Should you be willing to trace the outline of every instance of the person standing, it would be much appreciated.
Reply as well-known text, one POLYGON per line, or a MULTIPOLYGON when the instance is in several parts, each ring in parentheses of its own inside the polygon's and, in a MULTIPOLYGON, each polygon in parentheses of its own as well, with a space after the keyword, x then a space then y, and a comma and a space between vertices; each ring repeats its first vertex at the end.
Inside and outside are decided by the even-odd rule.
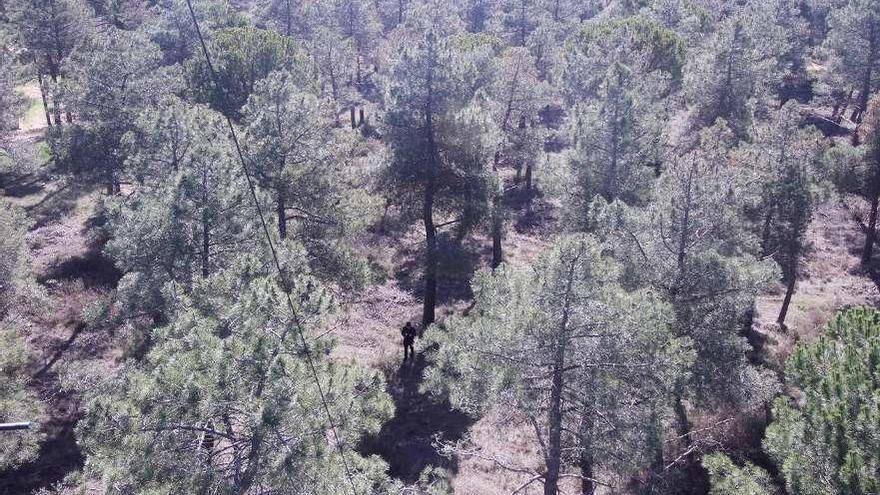
POLYGON ((409 320, 402 329, 400 334, 403 336, 404 356, 404 363, 408 358, 414 359, 414 342, 416 334, 416 329, 412 326, 409 320))

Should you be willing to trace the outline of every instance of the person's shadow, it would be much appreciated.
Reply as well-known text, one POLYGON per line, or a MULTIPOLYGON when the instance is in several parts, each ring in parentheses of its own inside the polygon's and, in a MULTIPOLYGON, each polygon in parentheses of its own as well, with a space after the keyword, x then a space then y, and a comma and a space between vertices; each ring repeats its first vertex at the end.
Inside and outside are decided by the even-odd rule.
POLYGON ((419 391, 424 371, 428 364, 422 352, 417 352, 414 358, 402 362, 397 369, 391 368, 386 371, 387 389, 395 404, 395 416, 385 424, 376 435, 362 440, 357 449, 364 455, 379 454, 389 465, 389 474, 408 483, 417 481, 420 473, 428 466, 441 467, 455 473, 458 469, 457 460, 439 455, 433 444, 437 435, 442 435, 444 440, 453 441, 460 439, 468 428, 473 424, 474 420, 462 412, 452 408, 448 401, 439 402, 433 397, 419 391))

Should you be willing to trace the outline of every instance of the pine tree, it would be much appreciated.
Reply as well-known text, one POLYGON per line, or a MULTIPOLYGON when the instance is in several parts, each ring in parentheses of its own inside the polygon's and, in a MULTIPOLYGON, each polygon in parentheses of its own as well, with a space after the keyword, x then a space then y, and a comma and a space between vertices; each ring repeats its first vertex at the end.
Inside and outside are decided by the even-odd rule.
POLYGON ((181 287, 189 287, 199 278, 205 278, 228 265, 242 254, 259 248, 254 222, 256 217, 239 164, 226 135, 228 131, 219 115, 203 107, 191 107, 182 102, 170 100, 163 104, 164 109, 144 114, 137 122, 136 129, 126 136, 127 147, 131 152, 127 163, 137 187, 130 195, 120 196, 108 204, 107 225, 111 238, 105 249, 125 276, 120 283, 119 298, 132 306, 132 310, 146 311, 160 321, 168 299, 161 291, 168 282, 175 282, 181 287))
MULTIPOLYGON (((832 12, 828 21, 830 31, 825 44, 836 56, 835 65, 830 69, 836 73, 841 73, 850 86, 858 91, 858 104, 851 117, 853 121, 860 122, 868 108, 868 104, 871 93, 877 88, 880 80, 880 7, 876 2, 865 0, 851 0, 843 7, 832 12)), ((855 133, 854 140, 859 136, 855 133)))
POLYGON ((526 45, 535 60, 535 65, 542 80, 548 82, 554 89, 557 84, 558 76, 563 58, 558 46, 563 46, 570 30, 566 25, 552 22, 545 18, 541 20, 529 36, 526 45))
POLYGON ((496 75, 489 89, 495 123, 500 130, 502 142, 495 159, 495 167, 506 161, 515 168, 520 176, 520 170, 532 168, 543 143, 543 132, 537 124, 538 113, 547 104, 549 88, 541 82, 533 58, 525 48, 510 48, 500 54, 496 75))
POLYGON ((44 435, 40 429, 39 424, 44 417, 44 407, 37 394, 27 388, 30 377, 29 363, 32 358, 23 338, 18 334, 19 330, 11 321, 4 319, 0 321, 0 396, 0 423, 32 422, 31 429, 22 431, 9 431, 0 436, 0 470, 11 470, 24 463, 36 458, 44 435))
POLYGON ((334 131, 328 109, 333 104, 297 87, 295 76, 285 72, 275 72, 258 82, 243 112, 247 127, 244 140, 251 170, 261 187, 272 195, 278 233, 281 239, 294 238, 308 250, 314 271, 328 278, 356 285, 363 282, 354 256, 348 246, 350 241, 372 218, 377 206, 368 193, 368 182, 356 155, 357 144, 348 132, 334 131))
POLYGON ((789 492, 807 495, 830 494, 851 494, 866 495, 880 490, 880 446, 876 426, 880 416, 880 396, 878 390, 878 365, 880 361, 880 314, 873 308, 855 308, 839 313, 827 326, 818 341, 798 345, 786 364, 786 377, 801 393, 797 404, 787 397, 777 399, 773 411, 774 421, 767 429, 764 447, 779 467, 789 492))
POLYGON ((372 3, 364 0, 324 0, 328 4, 326 9, 330 17, 324 24, 328 26, 333 26, 342 39, 351 42, 355 49, 353 58, 348 62, 355 70, 355 83, 359 88, 363 81, 369 56, 373 50, 373 46, 380 31, 380 25, 376 14, 372 7, 372 3))
POLYGON ((642 17, 629 17, 622 19, 613 19, 583 24, 567 41, 563 53, 564 59, 560 84, 565 103, 571 105, 597 97, 610 69, 618 64, 623 66, 634 75, 626 81, 629 89, 637 88, 651 99, 663 96, 680 77, 684 60, 684 43, 674 32, 650 19, 642 17))
POLYGON ((612 236, 608 242, 624 265, 624 279, 629 285, 654 287, 662 291, 675 310, 674 332, 676 336, 693 340, 696 357, 688 377, 676 383, 675 409, 679 434, 685 442, 690 442, 686 400, 698 407, 731 404, 748 409, 760 404, 774 393, 776 386, 769 372, 751 365, 746 357, 750 347, 740 333, 744 317, 752 307, 755 297, 772 279, 774 272, 769 262, 759 262, 750 253, 756 243, 745 228, 740 213, 744 193, 735 182, 735 171, 729 165, 729 154, 735 138, 722 124, 701 133, 699 148, 667 163, 655 186, 652 200, 645 210, 627 207, 618 202, 604 209, 596 222, 612 236))
POLYGON ((709 473, 711 485, 710 495, 770 495, 775 492, 770 477, 766 471, 746 461, 741 468, 725 455, 718 452, 704 457, 702 463, 709 473))
POLYGON ((772 1, 749 2, 743 15, 750 20, 748 27, 753 38, 761 40, 759 46, 765 57, 772 58, 776 67, 771 66, 779 83, 778 91, 779 99, 783 103, 791 97, 803 102, 810 98, 811 84, 807 70, 807 55, 811 47, 808 33, 809 29, 808 23, 802 14, 803 1, 795 0, 770 0, 772 1))
POLYGON ((328 342, 311 337, 325 326, 334 306, 329 294, 300 267, 291 281, 295 313, 289 310, 276 278, 260 275, 265 263, 247 256, 240 265, 197 282, 189 297, 176 292, 170 324, 154 331, 153 344, 142 362, 128 361, 117 375, 100 381, 88 395, 88 414, 77 427, 88 457, 86 476, 108 493, 152 492, 159 493, 250 493, 256 490, 304 493, 345 493, 351 489, 331 428, 336 429, 358 493, 383 483, 385 466, 380 460, 362 458, 351 449, 363 434, 376 433, 393 409, 378 374, 328 360, 328 342), (311 369, 296 332, 303 331, 312 348, 310 356, 335 425, 329 426, 311 369))
MULTIPOLYGON (((332 30, 320 28, 314 32, 313 40, 309 46, 309 50, 318 67, 321 77, 321 84, 326 94, 331 97, 336 106, 332 110, 335 117, 338 113, 340 105, 344 105, 353 99, 349 87, 354 82, 356 74, 355 67, 351 62, 357 57, 356 46, 351 39, 344 39, 332 30)), ((338 126, 338 118, 336 122, 338 126)))
POLYGON ((493 148, 483 141, 484 130, 474 110, 462 109, 463 104, 452 74, 451 56, 447 41, 438 30, 429 27, 424 31, 424 37, 406 50, 391 70, 389 110, 385 118, 386 137, 391 149, 391 160, 384 173, 384 184, 394 200, 407 202, 403 206, 418 209, 425 230, 424 301, 422 323, 426 327, 435 320, 438 256, 438 224, 435 219, 435 211, 455 216, 448 225, 458 223, 460 231, 477 224, 487 202, 488 182, 486 170, 493 148))
MULTIPOLYGON (((543 149, 545 130, 537 124, 538 113, 545 104, 549 88, 540 82, 533 59, 526 48, 510 48, 500 55, 495 77, 488 89, 494 122, 500 132, 499 145, 493 156, 493 169, 497 170, 502 165, 512 166, 516 171, 516 182, 519 183, 524 169, 526 181, 524 189, 526 194, 531 194, 533 172, 539 156, 543 149)), ((502 238, 504 230, 504 202, 503 189, 497 192, 492 213, 493 220, 492 225, 493 255, 491 266, 496 268, 503 259, 502 238)))
POLYGON ((773 114, 771 120, 757 129, 751 143, 746 149, 748 159, 758 174, 761 187, 758 224, 760 228, 762 256, 772 255, 781 268, 786 291, 777 321, 783 327, 798 276, 799 265, 808 248, 805 236, 815 206, 817 162, 822 153, 820 136, 815 130, 800 129, 801 120, 796 104, 792 101, 773 114))
POLYGON ((685 91, 694 108, 695 123, 700 126, 710 126, 722 118, 738 137, 747 138, 755 110, 765 103, 768 92, 775 87, 781 76, 777 60, 773 55, 775 51, 764 44, 763 34, 754 26, 755 20, 749 16, 737 13, 722 21, 716 32, 707 40, 697 53, 689 58, 685 74, 685 91))
POLYGON ((84 178, 104 183, 108 194, 119 193, 124 174, 124 163, 126 158, 121 142, 123 136, 132 129, 137 115, 156 104, 163 95, 173 92, 179 81, 174 69, 161 67, 162 54, 157 46, 140 33, 111 29, 105 33, 89 40, 88 44, 75 52, 69 62, 70 69, 64 95, 78 118, 77 124, 63 134, 55 135, 51 143, 53 159, 69 171, 84 178))
MULTIPOLYGON (((74 49, 93 35, 89 26, 92 21, 89 10, 85 2, 78 0, 28 0, 12 4, 11 21, 16 26, 18 43, 28 52, 23 56, 29 63, 33 63, 41 93, 46 119, 49 126, 53 125, 52 116, 56 126, 62 126, 62 106, 59 83, 66 75, 67 69, 66 64, 74 49), (52 109, 48 106, 51 98, 52 109)), ((68 123, 72 121, 71 108, 65 108, 68 123)))
POLYGON ((590 228, 590 205, 597 195, 608 202, 618 199, 630 203, 639 202, 646 193, 652 166, 656 164, 661 142, 659 99, 671 89, 680 76, 683 57, 683 43, 672 31, 647 18, 633 17, 624 19, 605 20, 584 25, 565 45, 562 79, 564 100, 575 109, 568 117, 568 141, 573 145, 564 155, 570 177, 562 187, 567 204, 568 228, 575 230, 590 228))
POLYGON ((25 239, 26 220, 23 213, 0 199, 0 422, 33 422, 32 430, 4 432, 0 437, 0 470, 11 469, 36 457, 43 435, 39 425, 43 417, 44 406, 37 395, 29 389, 31 354, 19 332, 27 322, 26 317, 28 310, 34 310, 40 299, 31 277, 29 263, 29 254, 25 239))
POLYGON ((497 14, 498 2, 495 0, 465 0, 461 3, 459 16, 463 19, 467 31, 473 33, 482 33, 488 29, 490 24, 497 14))
POLYGON ((670 310, 650 291, 625 292, 617 282, 618 270, 613 261, 601 255, 602 247, 591 237, 578 236, 559 239, 550 252, 531 268, 519 270, 506 264, 493 272, 481 271, 474 281, 476 301, 470 315, 447 319, 443 328, 436 327, 426 336, 439 345, 427 378, 429 388, 448 395, 454 405, 476 415, 494 406, 517 412, 533 426, 534 442, 542 447, 544 466, 535 472, 531 482, 543 481, 545 494, 557 494, 559 478, 574 466, 583 477, 584 493, 591 493, 599 467, 615 467, 623 471, 638 469, 652 455, 648 432, 652 409, 663 408, 668 393, 663 384, 674 382, 688 360, 685 340, 674 339, 669 331, 670 310))
MULTIPOLYGON (((0 174, 13 173, 28 169, 31 161, 28 152, 32 147, 15 139, 12 134, 19 126, 19 117, 25 108, 25 100, 16 89, 17 84, 16 75, 19 70, 13 60, 12 54, 6 50, 0 48, 0 174)), ((0 178, 0 188, 3 188, 3 180, 0 178)))
POLYGON ((219 93, 203 55, 191 58, 186 66, 186 73, 190 89, 198 102, 208 103, 215 109, 237 121, 242 117, 241 110, 254 90, 256 83, 274 71, 285 69, 296 75, 300 84, 305 85, 311 82, 312 78, 302 50, 293 40, 273 31, 259 29, 249 26, 239 26, 219 29, 211 35, 207 46, 223 93, 219 93))
POLYGON ((390 31, 410 19, 411 11, 415 2, 412 0, 375 0, 376 12, 385 32, 390 31))
POLYGON ((538 0, 499 0, 497 23, 496 31, 503 34, 504 37, 508 39, 511 46, 520 47, 525 47, 531 33, 537 25, 540 18, 540 8, 538 0))
POLYGON ((866 200, 869 205, 867 224, 865 227, 866 235, 862 252, 861 261, 864 266, 870 266, 876 241, 876 230, 878 214, 880 207, 880 100, 876 99, 870 103, 864 124, 860 130, 866 143, 856 147, 841 144, 830 149, 826 160, 834 171, 833 179, 838 190, 844 193, 857 194, 866 200))
POLYGON ((256 19, 258 27, 272 29, 286 37, 301 39, 311 39, 315 25, 316 9, 313 5, 298 1, 290 0, 258 0, 254 5, 256 19))
POLYGON ((608 202, 619 200, 632 204, 642 203, 647 196, 655 162, 663 139, 655 119, 658 113, 656 106, 636 89, 629 80, 637 76, 621 63, 609 68, 596 97, 576 106, 569 126, 572 146, 565 154, 572 182, 565 186, 569 230, 592 229, 590 206, 597 196, 608 202))
MULTIPOLYGON (((198 36, 192 21, 191 14, 185 0, 157 0, 154 7, 155 14, 151 21, 141 29, 149 35, 150 39, 160 47, 163 53, 163 65, 185 64, 188 59, 202 57, 198 36)), ((212 32, 224 28, 240 26, 246 23, 242 15, 213 0, 191 0, 200 28, 206 32, 212 32)))

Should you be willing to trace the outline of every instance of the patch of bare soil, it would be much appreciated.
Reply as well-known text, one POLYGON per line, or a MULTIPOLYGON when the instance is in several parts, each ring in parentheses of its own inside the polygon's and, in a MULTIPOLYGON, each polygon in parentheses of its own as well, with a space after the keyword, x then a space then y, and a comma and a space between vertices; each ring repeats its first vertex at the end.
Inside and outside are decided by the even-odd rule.
MULTIPOLYGON (((403 225, 392 213, 377 231, 363 237, 359 249, 385 277, 384 281, 368 288, 359 298, 345 303, 343 314, 330 333, 338 342, 333 354, 335 358, 354 362, 380 370, 386 378, 387 390, 395 403, 395 416, 373 437, 364 439, 358 447, 363 454, 379 454, 389 465, 389 474, 407 482, 414 482, 426 467, 441 467, 451 472, 456 493, 488 495, 510 493, 531 477, 525 472, 513 473, 495 461, 518 463, 535 470, 540 464, 540 457, 528 439, 529 431, 521 422, 500 421, 496 414, 476 421, 444 402, 419 391, 424 369, 428 364, 420 353, 414 362, 403 363, 401 329, 407 320, 417 325, 421 320, 423 279, 424 237, 418 225, 403 225), (438 452, 437 439, 454 442, 469 434, 468 449, 473 455, 447 457, 438 452)), ((488 268, 491 257, 491 241, 486 232, 476 232, 461 242, 454 237, 454 228, 441 229, 437 320, 467 310, 472 300, 470 281, 476 271, 488 268)), ((518 189, 511 189, 507 198, 510 214, 504 244, 504 258, 507 263, 526 265, 534 261, 549 245, 547 238, 555 220, 555 208, 538 195, 526 196, 518 189)), ((536 481, 519 493, 540 493, 542 487, 536 481)))
POLYGON ((854 217, 864 217, 866 208, 865 202, 849 197, 845 202, 830 201, 820 206, 807 233, 812 249, 805 261, 801 277, 797 284, 786 320, 786 329, 782 329, 775 323, 784 295, 784 288, 780 286, 774 293, 759 297, 756 303, 755 323, 753 329, 763 343, 764 356, 777 365, 783 363, 797 341, 815 339, 824 325, 838 310, 855 305, 877 305, 880 301, 879 288, 860 264, 864 235, 854 217))
POLYGON ((470 431, 469 441, 460 462, 460 474, 454 480, 453 486, 456 493, 468 495, 504 493, 513 493, 516 489, 523 488, 519 493, 536 495, 544 492, 542 484, 536 481, 524 487, 533 477, 532 473, 540 469, 541 463, 541 454, 535 447, 531 426, 521 418, 510 416, 510 411, 494 410, 474 424, 470 431))

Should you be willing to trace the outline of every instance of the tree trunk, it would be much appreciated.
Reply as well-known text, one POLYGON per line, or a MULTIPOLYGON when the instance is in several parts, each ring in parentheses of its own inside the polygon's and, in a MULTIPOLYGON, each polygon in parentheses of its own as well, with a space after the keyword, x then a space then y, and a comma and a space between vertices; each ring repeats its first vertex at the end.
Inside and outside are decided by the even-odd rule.
POLYGON ((350 108, 350 112, 351 128, 354 129, 357 127, 356 122, 355 111, 355 107, 353 106, 351 107, 350 108))
POLYGON ((527 194, 531 194, 532 188, 532 183, 533 167, 532 163, 527 163, 525 171, 525 190, 527 194))
MULTIPOLYGON (((58 100, 54 91, 52 95, 53 110, 54 118, 56 126, 62 126, 61 112, 58 100)), ((50 77, 52 81, 55 88, 57 89, 58 80, 57 79, 57 69, 53 68, 55 67, 49 55, 46 56, 50 71, 50 77)))
POLYGON ((209 233, 209 228, 207 214, 207 210, 203 210, 202 217, 202 239, 201 268, 201 273, 203 278, 207 278, 209 275, 209 248, 210 244, 209 233))
POLYGON ((651 414, 651 421, 648 441, 653 452, 653 456, 651 466, 652 470, 659 472, 664 467, 663 440, 663 428, 659 416, 654 407, 652 407, 651 414))
POLYGON ((834 121, 838 123, 839 123, 838 117, 838 113, 842 102, 838 99, 836 98, 833 105, 830 120, 834 121))
POLYGON ((286 208, 286 200, 285 196, 283 192, 279 191, 278 193, 277 204, 276 206, 278 223, 279 235, 280 239, 286 239, 287 235, 286 208))
POLYGON ((593 495, 595 490, 595 485, 593 481, 593 460, 591 455, 585 451, 580 454, 579 462, 582 479, 582 485, 581 489, 582 495, 593 495))
MULTIPOLYGON (((202 277, 207 278, 209 274, 209 265, 210 231, 209 227, 207 206, 203 206, 202 211, 202 251, 201 255, 202 271, 202 277)), ((208 205, 208 184, 207 169, 202 169, 202 205, 208 205)))
POLYGON ((549 409, 549 428, 547 462, 544 486, 544 495, 556 495, 558 491, 558 483, 561 465, 562 398, 563 378, 563 372, 565 361, 564 341, 559 341, 557 345, 553 363, 551 389, 549 409))
POLYGON ((616 195, 616 182, 620 143, 619 128, 619 102, 614 101, 614 105, 611 128, 611 158, 603 186, 602 194, 605 200, 610 203, 616 195))
POLYGON ((113 196, 117 191, 117 180, 115 167, 111 166, 106 169, 106 192, 108 196, 113 196))
POLYGON ((846 97, 843 101, 838 115, 835 121, 836 124, 840 124, 845 115, 847 109, 850 105, 852 101, 852 98, 854 91, 851 87, 846 97))
POLYGON ((858 108, 854 111, 851 118, 856 124, 856 128, 853 134, 852 143, 855 146, 859 144, 859 128, 862 120, 867 111, 868 104, 871 88, 871 84, 873 73, 873 66, 877 57, 878 42, 875 23, 870 23, 868 63, 863 76, 862 85, 860 91, 858 108))
POLYGON ((359 111, 359 119, 358 126, 362 126, 363 125, 365 120, 364 109, 362 106, 358 111, 359 111))
POLYGON ((861 123, 862 119, 866 112, 870 95, 872 74, 872 68, 870 65, 865 72, 859 97, 859 103, 858 108, 854 110, 851 120, 857 124, 861 123))
POLYGON ((679 437, 683 440, 686 448, 690 446, 692 442, 690 434, 690 424, 687 416, 687 412, 683 402, 681 390, 677 390, 675 394, 674 405, 674 412, 676 417, 679 437))
MULTIPOLYGON (((793 265, 790 269, 790 273, 786 291, 777 320, 778 325, 782 328, 785 328, 784 323, 795 288, 797 278, 793 265)), ((791 264, 795 264, 794 260, 791 264)))
POLYGON ((425 118, 425 128, 428 151, 429 171, 425 183, 422 214, 426 240, 425 279, 424 299, 423 303, 422 332, 435 321, 435 313, 437 286, 437 251, 436 228, 433 217, 433 210, 438 166, 438 155, 433 126, 433 110, 434 106, 433 67, 429 66, 426 79, 427 97, 424 114, 425 118))
POLYGON ((501 264, 503 256, 502 240, 503 228, 503 220, 500 209, 501 207, 499 199, 497 196, 493 199, 492 238, 493 243, 492 252, 492 259, 491 266, 494 270, 501 264))
POLYGON ((292 19, 291 4, 290 0, 286 0, 286 29, 285 33, 287 37, 291 37, 292 33, 292 19))
POLYGON ((769 253, 770 249, 769 243, 770 235, 770 230, 772 222, 773 205, 766 213, 762 230, 761 244, 762 248, 762 253, 765 257, 769 253))
POLYGON ((52 123, 48 103, 44 81, 42 75, 36 62, 36 57, 34 61, 35 65, 35 69, 41 96, 42 103, 47 123, 47 126, 51 127, 52 123))
POLYGON ((423 330, 435 321, 435 312, 437 284, 436 277, 437 266, 436 227, 433 220, 434 182, 433 177, 426 185, 422 213, 426 239, 425 282, 422 325, 423 330))
POLYGON ((561 466, 562 446, 562 422, 563 418, 562 397, 564 382, 565 358, 571 294, 574 275, 574 262, 571 262, 566 287, 562 318, 556 338, 554 355, 551 373, 550 401, 548 407, 548 434, 546 466, 547 470, 544 478, 544 495, 558 495, 558 483, 561 466))
POLYGON ((866 237, 862 257, 862 264, 867 265, 870 263, 873 252, 873 247, 875 240, 875 233, 878 211, 878 204, 880 204, 880 196, 874 194, 871 200, 870 215, 866 233, 866 237))
POLYGON ((690 169, 686 184, 685 197, 682 214, 679 241, 677 248, 677 278, 674 290, 677 291, 685 275, 685 263, 687 255, 689 236, 689 226, 690 210, 692 202, 692 186, 693 176, 695 172, 696 164, 694 161, 690 169))
POLYGON ((591 438, 594 425, 594 420, 592 412, 585 407, 582 414, 580 428, 580 445, 581 449, 578 458, 578 462, 581 473, 581 489, 582 495, 593 495, 595 490, 594 475, 593 470, 594 466, 594 462, 591 438))

